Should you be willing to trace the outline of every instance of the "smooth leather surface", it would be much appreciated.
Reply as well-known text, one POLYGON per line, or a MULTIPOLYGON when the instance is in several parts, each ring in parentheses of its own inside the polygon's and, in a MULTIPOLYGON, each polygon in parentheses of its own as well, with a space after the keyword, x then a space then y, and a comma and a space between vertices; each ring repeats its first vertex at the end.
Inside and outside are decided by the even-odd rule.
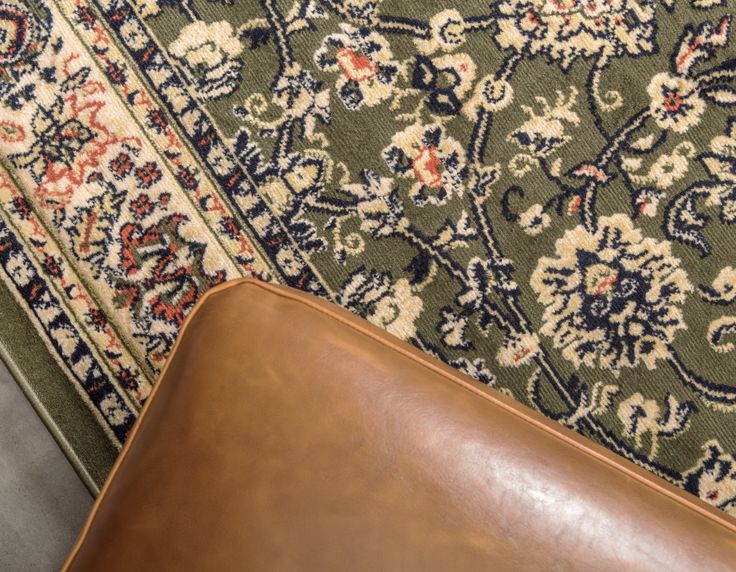
POLYGON ((289 289, 246 280, 218 286, 196 307, 66 566, 69 571, 392 570, 687 570, 733 570, 736 563, 736 523, 729 517, 502 395, 478 384, 335 306, 289 289))

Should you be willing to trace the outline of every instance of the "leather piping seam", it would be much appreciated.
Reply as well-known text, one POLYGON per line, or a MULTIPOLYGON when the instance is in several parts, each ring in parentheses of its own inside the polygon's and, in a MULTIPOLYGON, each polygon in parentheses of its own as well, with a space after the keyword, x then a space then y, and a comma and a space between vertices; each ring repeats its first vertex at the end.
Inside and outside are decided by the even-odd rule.
POLYGON ((635 471, 622 466, 617 462, 579 442, 558 432, 544 423, 532 418, 515 408, 474 387, 462 379, 451 374, 394 343, 347 319, 317 304, 267 283, 245 279, 254 285, 284 298, 303 304, 335 320, 397 352, 435 373, 451 381, 462 388, 476 395, 481 397, 527 423, 561 441, 568 446, 578 449, 584 454, 626 475, 658 493, 668 497, 680 505, 696 512, 710 520, 736 533, 736 523, 725 521, 720 514, 712 514, 709 507, 701 507, 687 499, 683 498, 676 492, 670 491, 658 484, 650 481, 635 471))
POLYGON ((277 296, 306 306, 334 320, 396 352, 457 385, 461 388, 484 399, 538 429, 561 441, 566 445, 579 450, 584 454, 632 478, 655 492, 665 496, 686 508, 691 510, 731 531, 736 533, 736 523, 725 521, 721 515, 712 514, 709 507, 701 507, 682 497, 678 494, 650 481, 637 473, 621 465, 581 443, 526 415, 515 408, 474 387, 459 377, 448 372, 362 326, 353 322, 326 308, 280 287, 251 278, 241 278, 224 283, 209 290, 201 297, 185 321, 169 356, 143 408, 92 509, 73 549, 62 567, 61 572, 67 572, 73 563, 87 537, 93 521, 103 502, 114 478, 132 446, 145 417, 159 390, 187 329, 208 299, 235 286, 255 286, 277 296))

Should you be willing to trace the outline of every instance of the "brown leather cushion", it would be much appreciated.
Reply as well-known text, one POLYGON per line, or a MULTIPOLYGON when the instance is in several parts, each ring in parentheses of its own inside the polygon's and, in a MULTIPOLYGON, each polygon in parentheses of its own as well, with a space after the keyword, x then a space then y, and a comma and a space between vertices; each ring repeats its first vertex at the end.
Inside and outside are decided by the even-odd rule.
POLYGON ((65 569, 77 571, 216 570, 733 570, 736 559, 736 524, 729 517, 511 400, 476 383, 339 308, 291 290, 244 279, 212 290, 193 312, 162 375, 95 506, 65 569))

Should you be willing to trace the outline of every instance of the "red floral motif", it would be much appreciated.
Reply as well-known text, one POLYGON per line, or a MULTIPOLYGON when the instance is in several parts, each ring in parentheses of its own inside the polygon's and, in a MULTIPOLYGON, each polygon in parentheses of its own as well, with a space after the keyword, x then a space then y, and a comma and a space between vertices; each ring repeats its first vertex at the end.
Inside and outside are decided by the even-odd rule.
POLYGON ((133 163, 129 155, 125 153, 119 153, 110 163, 110 168, 116 177, 116 178, 121 179, 128 174, 129 174, 133 167, 133 163))
POLYGON ((378 73, 378 67, 370 61, 370 59, 365 55, 343 47, 338 50, 336 57, 338 64, 346 78, 359 82, 364 81, 373 77, 378 73))
POLYGON ((441 162, 437 155, 437 148, 434 146, 423 146, 419 149, 419 153, 413 158, 412 165, 413 172, 422 184, 429 186, 435 189, 442 188, 442 181, 441 162))
MULTIPOLYGON (((203 250, 196 245, 186 242, 181 236, 181 227, 188 218, 178 213, 166 217, 155 224, 145 228, 136 223, 126 223, 120 229, 121 261, 127 279, 121 281, 117 288, 119 303, 128 306, 138 305, 144 298, 152 308, 155 317, 180 326, 194 303, 198 299, 200 292, 225 280, 225 272, 219 271, 212 275, 205 273, 202 258, 203 250), (188 265, 182 266, 179 262, 181 249, 187 249, 188 265), (140 280, 131 281, 127 280, 141 274, 145 266, 145 271, 140 280)), ((142 312, 143 308, 133 308, 138 312, 142 312)))
POLYGON ((162 175, 161 171, 155 162, 146 162, 143 166, 136 169, 135 174, 141 188, 148 188, 160 180, 162 175))

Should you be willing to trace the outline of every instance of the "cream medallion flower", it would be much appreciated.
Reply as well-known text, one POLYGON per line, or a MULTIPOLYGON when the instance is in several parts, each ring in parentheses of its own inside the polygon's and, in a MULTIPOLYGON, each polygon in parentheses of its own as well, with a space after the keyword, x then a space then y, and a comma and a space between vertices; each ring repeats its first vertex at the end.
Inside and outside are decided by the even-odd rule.
POLYGON ((639 214, 652 218, 656 216, 659 203, 662 197, 662 193, 650 188, 644 188, 639 194, 636 199, 636 207, 639 214))
POLYGON ((697 125, 700 121, 701 116, 705 109, 705 102, 699 95, 697 91, 697 84, 688 78, 680 76, 673 76, 666 72, 655 75, 646 90, 651 98, 650 111, 659 127, 679 133, 684 133, 691 127, 697 125))
POLYGON ((618 373, 623 367, 635 367, 641 363, 654 370, 657 360, 669 357, 669 346, 678 330, 687 328, 680 308, 692 287, 678 259, 672 255, 669 242, 660 242, 643 236, 626 215, 619 214, 600 218, 597 232, 592 233, 581 226, 567 232, 556 244, 557 258, 541 258, 529 282, 545 309, 540 333, 552 338, 555 347, 562 350, 562 355, 576 366, 600 367, 618 373))
POLYGON ((441 205, 454 195, 461 196, 463 192, 463 186, 468 174, 465 151, 460 143, 445 133, 445 127, 439 124, 426 125, 414 124, 394 135, 389 146, 383 152, 383 156, 391 170, 401 176, 415 180, 409 195, 417 205, 421 206, 426 204, 441 205))
POLYGON ((336 83, 337 94, 348 109, 356 110, 364 105, 373 106, 391 97, 399 72, 399 64, 394 59, 388 42, 383 36, 366 28, 357 28, 351 25, 340 23, 341 32, 327 36, 314 56, 315 63, 321 70, 340 73, 336 83))
POLYGON ((665 401, 662 407, 656 400, 645 398, 641 393, 637 392, 620 402, 617 411, 617 415, 623 427, 623 435, 632 438, 637 449, 642 449, 648 440, 648 452, 644 452, 649 458, 653 458, 657 455, 659 448, 660 437, 673 437, 687 429, 691 415, 695 409, 693 403, 688 401, 680 402, 671 394, 665 395, 665 401))
POLYGON ((371 313, 366 317, 370 322, 403 339, 413 337, 416 333, 415 321, 419 316, 423 308, 423 301, 412 292, 411 285, 407 279, 402 278, 395 283, 389 293, 376 302, 371 313))

